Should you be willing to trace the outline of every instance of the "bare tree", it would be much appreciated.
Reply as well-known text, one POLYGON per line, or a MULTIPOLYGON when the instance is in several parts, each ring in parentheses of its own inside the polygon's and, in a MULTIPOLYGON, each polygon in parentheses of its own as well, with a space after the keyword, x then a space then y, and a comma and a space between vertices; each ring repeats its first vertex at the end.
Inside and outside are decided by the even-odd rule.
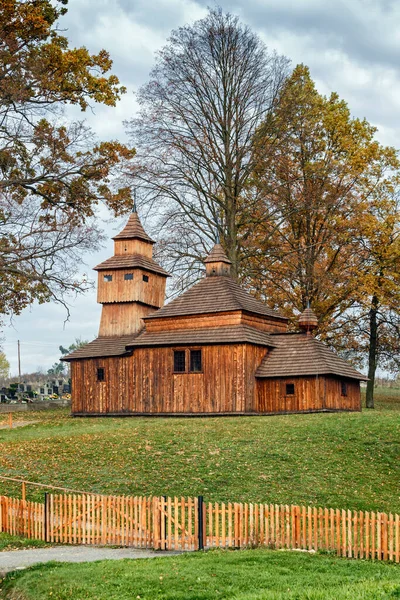
POLYGON ((165 248, 173 261, 179 260, 183 275, 192 270, 196 273, 199 258, 215 239, 219 235, 232 263, 234 275, 238 273, 241 257, 241 236, 249 224, 239 216, 247 204, 243 192, 253 167, 253 152, 252 139, 257 128, 272 108, 288 71, 288 59, 269 52, 262 42, 248 27, 241 24, 237 17, 224 13, 219 9, 212 9, 205 18, 172 32, 169 42, 159 53, 148 83, 138 91, 138 99, 141 109, 138 117, 130 121, 127 126, 137 150, 137 161, 132 175, 142 201, 156 207, 162 216, 159 225, 163 227, 165 248))
POLYGON ((82 255, 89 250, 96 250, 103 238, 95 224, 88 217, 85 224, 77 224, 65 212, 64 207, 50 210, 43 209, 40 198, 28 197, 23 202, 17 202, 12 195, 0 194, 0 314, 17 314, 35 300, 42 302, 53 300, 60 302, 68 309, 65 299, 68 294, 84 293, 91 285, 86 276, 80 271, 82 264, 82 255))

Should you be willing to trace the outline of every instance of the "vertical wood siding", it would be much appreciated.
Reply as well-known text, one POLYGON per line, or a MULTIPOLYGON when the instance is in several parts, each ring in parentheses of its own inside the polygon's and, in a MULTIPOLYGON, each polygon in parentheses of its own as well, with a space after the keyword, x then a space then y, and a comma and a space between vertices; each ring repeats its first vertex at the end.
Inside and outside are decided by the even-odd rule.
POLYGON ((359 381, 349 380, 327 376, 304 376, 302 377, 257 379, 258 404, 260 412, 274 413, 285 412, 296 412, 318 410, 361 410, 359 381), (291 383, 295 385, 295 391, 294 395, 286 395, 286 385, 291 383), (341 381, 347 382, 347 396, 341 396, 341 381))
POLYGON ((72 412, 101 414, 114 413, 204 413, 253 412, 257 410, 256 384, 254 372, 267 352, 266 348, 246 344, 220 345, 202 347, 203 373, 173 373, 173 349, 160 347, 135 349, 132 356, 124 357, 96 358, 71 362, 72 394, 72 412), (105 372, 105 381, 97 382, 97 368, 103 368, 105 372))
POLYGON ((110 269, 109 271, 103 270, 98 272, 98 280, 97 303, 141 302, 152 306, 159 307, 163 306, 165 297, 166 277, 138 268, 126 269, 110 269), (125 280, 124 275, 131 273, 133 274, 133 280, 125 280), (112 281, 104 281, 104 275, 112 275, 112 281), (143 282, 143 275, 149 276, 148 282, 143 282))
POLYGON ((99 330, 99 336, 115 336, 130 335, 136 333, 141 330, 144 326, 143 318, 158 309, 143 304, 135 303, 115 303, 113 304, 104 304, 102 308, 101 318, 99 330))

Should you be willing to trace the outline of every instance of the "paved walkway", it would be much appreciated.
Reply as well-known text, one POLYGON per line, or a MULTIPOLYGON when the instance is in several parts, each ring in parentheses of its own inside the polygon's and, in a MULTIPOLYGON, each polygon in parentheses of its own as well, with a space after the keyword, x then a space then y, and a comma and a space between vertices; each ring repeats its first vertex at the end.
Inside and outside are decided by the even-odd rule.
POLYGON ((167 552, 126 548, 113 548, 86 546, 59 546, 46 548, 0 552, 0 576, 4 576, 7 572, 26 568, 35 564, 51 561, 66 562, 90 562, 107 559, 117 560, 120 559, 135 559, 171 556, 180 553, 176 552, 167 552))
POLYGON ((14 429, 20 427, 24 427, 33 424, 38 422, 36 421, 13 421, 12 428, 10 428, 8 422, 0 421, 0 429, 3 430, 7 430, 14 429))

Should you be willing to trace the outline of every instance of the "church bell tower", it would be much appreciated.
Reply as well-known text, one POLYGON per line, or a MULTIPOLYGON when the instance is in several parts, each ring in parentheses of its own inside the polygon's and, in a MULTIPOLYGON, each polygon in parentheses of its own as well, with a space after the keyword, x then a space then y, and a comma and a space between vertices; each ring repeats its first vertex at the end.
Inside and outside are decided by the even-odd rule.
POLYGON ((114 237, 114 256, 101 263, 94 268, 98 273, 98 285, 97 302, 102 304, 102 309, 99 336, 114 336, 133 335, 143 328, 143 318, 164 305, 165 296, 166 278, 170 275, 153 260, 153 246, 155 242, 147 235, 134 208, 124 229, 114 237))

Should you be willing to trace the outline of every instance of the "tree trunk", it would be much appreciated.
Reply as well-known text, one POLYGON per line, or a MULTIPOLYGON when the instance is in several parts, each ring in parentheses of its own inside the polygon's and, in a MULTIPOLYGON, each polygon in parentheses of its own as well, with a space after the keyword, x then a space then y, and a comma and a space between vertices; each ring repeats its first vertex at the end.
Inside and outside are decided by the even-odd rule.
POLYGON ((377 316, 379 303, 376 295, 374 295, 372 299, 371 306, 369 313, 370 326, 369 337, 369 349, 368 372, 368 378, 366 394, 366 408, 374 408, 374 390, 375 376, 377 364, 377 331, 378 327, 377 320, 377 316))

